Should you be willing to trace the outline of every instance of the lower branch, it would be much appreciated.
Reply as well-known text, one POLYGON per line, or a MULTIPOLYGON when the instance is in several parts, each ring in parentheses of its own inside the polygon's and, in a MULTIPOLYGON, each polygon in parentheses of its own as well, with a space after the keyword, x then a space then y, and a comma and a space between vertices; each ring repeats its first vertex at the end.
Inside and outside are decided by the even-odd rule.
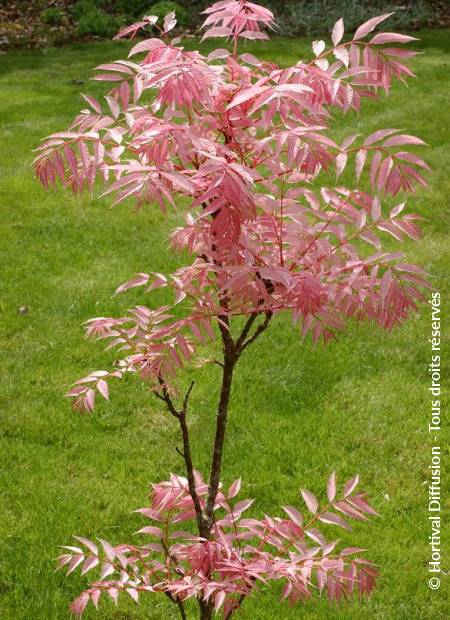
POLYGON ((244 339, 241 345, 239 351, 239 355, 243 351, 253 342, 257 339, 259 335, 265 331, 269 325, 271 319, 273 315, 272 312, 269 311, 265 313, 265 318, 263 322, 259 325, 252 336, 246 340, 244 339))
POLYGON ((198 495, 196 491, 194 469, 190 444, 189 430, 186 419, 189 398, 194 384, 193 381, 186 393, 183 403, 182 409, 178 410, 175 406, 162 379, 161 382, 162 393, 155 393, 157 397, 164 401, 170 413, 178 420, 182 434, 183 444, 183 451, 178 451, 184 459, 186 468, 189 490, 194 505, 198 529, 201 536, 205 536, 207 533, 202 509, 198 495))
POLYGON ((196 491, 195 482, 194 470, 190 445, 189 430, 187 425, 185 412, 183 412, 179 419, 180 426, 183 438, 183 457, 185 462, 190 494, 194 504, 196 515, 197 524, 200 536, 205 537, 207 531, 205 527, 205 521, 199 499, 196 491))
POLYGON ((236 341, 236 350, 240 351, 248 335, 253 324, 257 318, 258 314, 254 311, 247 320, 241 333, 236 341))

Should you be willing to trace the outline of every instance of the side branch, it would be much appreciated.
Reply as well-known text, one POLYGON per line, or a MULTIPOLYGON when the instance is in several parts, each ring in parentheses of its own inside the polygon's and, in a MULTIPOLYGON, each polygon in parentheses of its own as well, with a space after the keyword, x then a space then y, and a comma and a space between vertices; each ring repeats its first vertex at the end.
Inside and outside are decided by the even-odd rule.
MULTIPOLYGON (((257 339, 259 335, 265 331, 269 325, 271 319, 273 315, 272 311, 265 312, 265 318, 263 322, 259 325, 252 336, 245 341, 245 337, 248 335, 248 331, 245 335, 241 345, 239 349, 239 354, 243 352, 247 347, 257 339)), ((241 335, 241 337, 244 333, 245 327, 241 335)))
POLYGON ((180 413, 176 408, 167 389, 166 385, 164 381, 160 375, 158 378, 161 388, 162 394, 155 391, 155 396, 161 400, 166 404, 168 410, 175 418, 179 419, 180 413))
POLYGON ((199 534, 204 537, 206 533, 205 524, 205 520, 199 498, 196 490, 194 470, 190 443, 189 430, 186 419, 189 398, 195 382, 191 382, 183 401, 182 410, 177 410, 168 391, 162 379, 160 379, 162 394, 155 392, 155 395, 166 403, 167 408, 172 415, 178 419, 182 435, 183 443, 183 451, 178 451, 184 460, 185 464, 188 482, 189 490, 194 506, 199 534))
POLYGON ((236 348, 239 352, 248 335, 253 324, 257 318, 258 314, 256 312, 251 314, 247 320, 241 333, 236 342, 236 348))

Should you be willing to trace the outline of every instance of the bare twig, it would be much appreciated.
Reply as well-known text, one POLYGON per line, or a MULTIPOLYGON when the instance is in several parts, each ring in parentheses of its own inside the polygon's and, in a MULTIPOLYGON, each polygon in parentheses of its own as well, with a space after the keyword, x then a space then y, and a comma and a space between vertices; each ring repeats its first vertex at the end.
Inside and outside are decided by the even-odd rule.
POLYGON ((264 332, 267 328, 273 315, 271 311, 265 313, 265 317, 264 322, 259 325, 252 336, 249 338, 241 345, 239 353, 243 351, 252 343, 257 339, 260 334, 264 332))
POLYGON ((183 403, 183 407, 182 412, 186 415, 188 403, 190 395, 192 391, 194 385, 194 381, 192 381, 186 393, 183 403))
POLYGON ((167 389, 167 387, 162 377, 160 375, 158 378, 162 390, 162 394, 155 392, 155 395, 161 400, 165 402, 169 411, 174 417, 178 418, 180 417, 180 413, 176 408, 167 389))
POLYGON ((241 333, 236 342, 236 348, 239 352, 240 351, 242 346, 246 339, 249 333, 251 328, 257 317, 258 316, 256 312, 251 314, 249 318, 247 320, 241 333))
POLYGON ((182 409, 178 410, 175 406, 164 382, 160 376, 159 380, 161 387, 162 393, 155 392, 158 398, 164 401, 171 415, 178 419, 182 435, 183 443, 183 451, 176 448, 177 452, 181 455, 185 463, 189 489, 190 494, 194 505, 198 529, 201 536, 205 536, 206 532, 204 515, 196 489, 194 469, 190 444, 189 430, 186 419, 187 410, 189 399, 195 382, 191 382, 183 401, 182 409))

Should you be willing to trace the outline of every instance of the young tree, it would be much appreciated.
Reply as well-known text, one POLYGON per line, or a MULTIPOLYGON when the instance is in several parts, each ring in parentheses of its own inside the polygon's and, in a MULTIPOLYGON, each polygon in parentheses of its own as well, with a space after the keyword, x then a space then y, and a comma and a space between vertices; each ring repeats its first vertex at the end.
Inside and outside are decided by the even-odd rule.
POLYGON ((174 13, 167 15, 161 28, 153 15, 121 31, 117 37, 134 36, 143 28, 154 27, 160 36, 137 42, 127 59, 101 65, 96 79, 114 84, 102 103, 84 94, 89 108, 80 112, 68 132, 51 135, 42 145, 35 163, 37 176, 45 186, 60 180, 76 192, 92 188, 99 178, 116 197, 114 204, 134 197, 138 208, 154 203, 164 212, 181 195, 186 209, 185 224, 171 233, 172 248, 191 252, 192 262, 171 274, 141 273, 117 289, 118 294, 134 287, 145 287, 145 292, 165 287, 173 291, 174 303, 155 308, 139 305, 122 318, 95 318, 87 322, 87 335, 107 340, 125 354, 112 369, 93 372, 77 382, 70 392, 75 410, 93 411, 96 393, 109 399, 109 381, 133 372, 143 380, 180 426, 186 478, 172 475, 169 481, 153 485, 150 506, 139 511, 155 523, 140 530, 154 541, 141 545, 112 545, 78 538, 81 546, 67 548, 59 563, 71 572, 81 565, 83 574, 101 563, 101 575, 72 605, 72 611, 80 616, 90 599, 96 605, 103 592, 116 601, 121 591, 136 599, 145 592, 162 592, 178 607, 182 618, 187 618, 186 599, 196 599, 201 619, 207 620, 220 608, 229 619, 259 584, 276 579, 285 582, 283 596, 294 602, 309 596, 315 586, 336 601, 351 593, 370 594, 377 571, 354 547, 338 550, 336 541, 329 543, 316 527, 320 522, 348 528, 347 518, 363 519, 374 512, 363 493, 355 490, 359 478, 350 480, 337 500, 334 473, 327 483, 328 504, 321 510, 313 493, 301 491, 311 518, 306 521, 295 507, 284 507, 285 518, 246 519, 241 516, 252 502, 234 501, 241 484, 236 480, 225 493, 220 484, 225 435, 234 370, 244 351, 267 329, 276 314, 288 311, 303 335, 327 342, 350 320, 368 319, 388 330, 405 320, 423 296, 420 288, 428 286, 422 268, 406 263, 402 253, 383 249, 383 236, 418 239, 417 216, 405 212, 405 202, 393 198, 427 184, 422 175, 427 163, 404 147, 424 143, 395 129, 381 129, 366 137, 351 135, 338 145, 329 135, 333 112, 360 111, 362 97, 375 97, 380 89, 388 93, 394 80, 413 75, 404 62, 416 54, 397 45, 413 41, 413 37, 387 32, 371 34, 390 14, 373 18, 358 28, 352 39, 345 41, 343 20, 334 25, 329 48, 324 41, 313 41, 313 59, 284 68, 239 51, 239 39, 268 39, 264 29, 274 27, 272 11, 245 0, 222 0, 206 10, 204 38, 223 37, 232 42, 231 51, 219 48, 207 56, 186 50, 169 34, 176 24, 174 13), (218 335, 221 345, 221 359, 210 360, 220 368, 221 379, 210 468, 206 482, 194 468, 188 422, 189 389, 180 395, 180 374, 218 335), (197 533, 177 531, 178 524, 194 519, 197 533), (354 179, 350 182, 350 162, 354 162, 354 179), (345 173, 349 187, 338 180, 345 173))

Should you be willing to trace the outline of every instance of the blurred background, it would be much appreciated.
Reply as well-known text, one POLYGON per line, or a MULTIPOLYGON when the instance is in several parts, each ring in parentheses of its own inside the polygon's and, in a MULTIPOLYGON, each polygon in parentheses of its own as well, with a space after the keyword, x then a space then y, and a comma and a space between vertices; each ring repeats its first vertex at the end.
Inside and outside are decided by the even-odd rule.
MULTIPOLYGON (((195 33, 201 22, 201 11, 209 4, 208 0, 160 0, 156 2, 147 0, 0 0, 0 49, 4 50, 13 47, 39 47, 64 44, 69 40, 84 38, 110 38, 123 23, 129 23, 145 14, 165 15, 172 10, 176 11, 179 24, 184 31, 195 33)), ((450 2, 446 0, 405 0, 397 2, 388 2, 381 0, 262 0, 258 3, 270 8, 276 15, 279 35, 285 36, 318 35, 329 31, 338 18, 343 17, 348 31, 354 29, 360 24, 374 15, 396 11, 389 25, 394 29, 442 28, 450 25, 450 2)))

